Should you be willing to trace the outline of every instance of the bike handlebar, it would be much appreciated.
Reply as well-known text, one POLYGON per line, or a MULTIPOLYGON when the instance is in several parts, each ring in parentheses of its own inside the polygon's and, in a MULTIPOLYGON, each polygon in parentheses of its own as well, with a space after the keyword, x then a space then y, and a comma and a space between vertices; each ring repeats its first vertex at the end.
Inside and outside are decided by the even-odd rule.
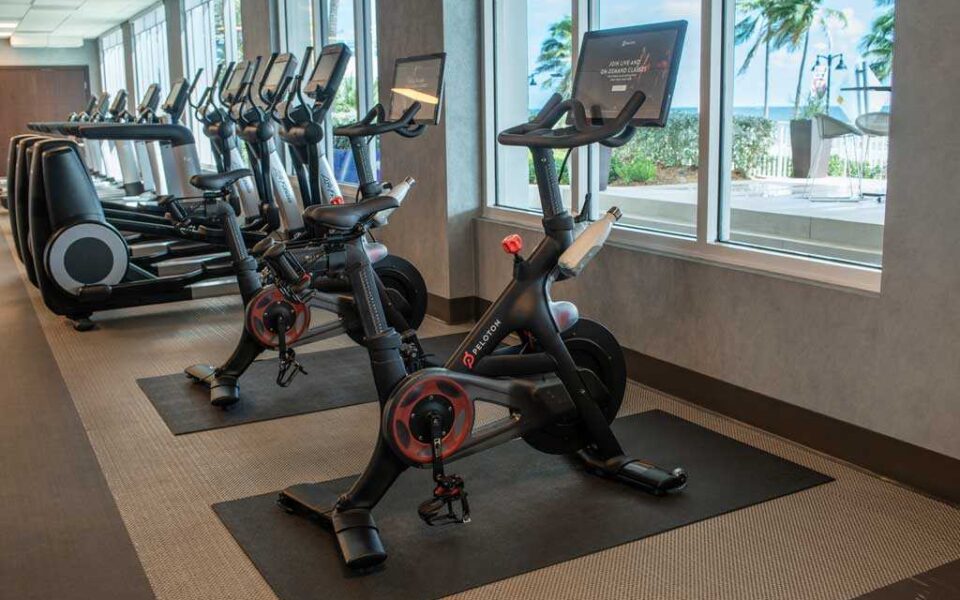
POLYGON ((348 137, 375 136, 391 132, 396 132, 402 136, 410 138, 420 135, 425 129, 426 124, 414 124, 413 120, 421 107, 420 102, 414 102, 397 121, 385 121, 386 114, 382 104, 378 104, 371 109, 363 119, 356 123, 335 128, 334 133, 339 136, 348 137))
POLYGON ((506 129, 498 135, 498 140, 502 145, 547 148, 572 148, 598 143, 613 147, 624 145, 634 135, 635 129, 630 123, 636 113, 646 100, 645 94, 638 90, 633 93, 618 115, 612 121, 595 126, 587 117, 584 105, 576 99, 562 100, 559 94, 554 94, 532 121, 506 129), (568 113, 574 125, 558 129, 552 129, 568 113))

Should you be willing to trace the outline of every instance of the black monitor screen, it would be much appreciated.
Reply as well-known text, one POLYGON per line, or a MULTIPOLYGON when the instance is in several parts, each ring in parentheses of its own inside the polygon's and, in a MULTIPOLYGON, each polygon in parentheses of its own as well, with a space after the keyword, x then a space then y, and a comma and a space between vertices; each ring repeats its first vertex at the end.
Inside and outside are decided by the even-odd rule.
POLYGON ((421 107, 415 118, 415 123, 434 124, 439 123, 440 105, 442 98, 445 53, 397 59, 393 85, 391 89, 391 96, 388 119, 392 121, 398 120, 414 102, 420 102, 421 107))
POLYGON ((671 106, 687 23, 685 20, 657 24, 587 32, 582 43, 573 90, 573 97, 583 103, 589 116, 599 119, 614 119, 635 91, 642 91, 647 98, 631 123, 636 126, 665 126, 671 106))
POLYGON ((264 88, 267 93, 275 93, 285 77, 291 76, 296 67, 296 61, 291 54, 287 53, 278 56, 272 65, 266 76, 264 83, 264 88))
POLYGON ((340 43, 325 46, 321 51, 304 90, 307 95, 316 99, 322 95, 327 96, 326 92, 331 89, 335 91, 339 84, 346 69, 352 53, 347 45, 340 43))

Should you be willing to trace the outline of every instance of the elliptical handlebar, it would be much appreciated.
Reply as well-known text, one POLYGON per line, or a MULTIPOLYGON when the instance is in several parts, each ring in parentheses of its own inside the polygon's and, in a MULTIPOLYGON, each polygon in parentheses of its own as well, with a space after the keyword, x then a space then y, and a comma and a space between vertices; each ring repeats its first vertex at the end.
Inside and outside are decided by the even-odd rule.
MULTIPOLYGON (((203 72, 203 68, 201 66, 196 72, 191 82, 187 92, 187 102, 190 107, 197 109, 202 103, 195 105, 191 102, 191 98, 194 91, 199 81, 199 79, 203 72)), ((219 74, 219 66, 217 72, 219 74)))
MULTIPOLYGON (((271 100, 264 91, 267 78, 280 53, 274 51, 270 56, 257 87, 257 95, 263 104, 270 104, 271 100)), ((257 67, 259 70, 260 61, 260 57, 257 57, 257 67)), ((254 73, 254 77, 256 77, 257 70, 254 73)), ((275 97, 280 95, 278 92, 275 97)))
POLYGON ((635 133, 635 127, 629 124, 646 99, 645 93, 638 90, 633 93, 616 118, 606 123, 594 126, 587 117, 584 105, 576 99, 562 100, 559 94, 554 94, 532 121, 506 129, 498 135, 498 142, 504 145, 543 148, 572 148, 598 143, 611 147, 623 146, 635 133), (573 122, 573 126, 557 129, 552 128, 568 113, 573 122))
MULTIPOLYGON (((307 107, 308 105, 302 91, 303 81, 311 61, 314 48, 311 46, 307 46, 304 52, 303 60, 297 73, 293 80, 293 84, 289 92, 284 110, 283 119, 289 119, 290 108, 295 100, 302 106, 307 107)), ((312 109, 306 111, 309 122, 314 122, 314 117, 312 109)))
POLYGON ((237 64, 235 61, 230 61, 226 66, 222 79, 219 80, 219 85, 217 86, 217 79, 214 80, 214 85, 218 88, 216 95, 222 106, 227 107, 232 103, 227 101, 224 95, 226 87, 234 72, 237 64))
POLYGON ((244 107, 248 101, 255 109, 256 107, 252 95, 252 90, 253 82, 259 69, 260 63, 263 57, 257 56, 255 60, 247 63, 239 90, 236 98, 234 104, 239 103, 238 117, 240 121, 243 121, 244 107))
POLYGON ((422 106, 419 102, 414 102, 397 121, 386 121, 386 112, 381 103, 374 106, 358 123, 337 127, 334 131, 335 135, 346 137, 353 137, 376 136, 391 132, 396 132, 401 136, 411 138, 419 136, 426 128, 426 124, 416 124, 412 122, 422 106))

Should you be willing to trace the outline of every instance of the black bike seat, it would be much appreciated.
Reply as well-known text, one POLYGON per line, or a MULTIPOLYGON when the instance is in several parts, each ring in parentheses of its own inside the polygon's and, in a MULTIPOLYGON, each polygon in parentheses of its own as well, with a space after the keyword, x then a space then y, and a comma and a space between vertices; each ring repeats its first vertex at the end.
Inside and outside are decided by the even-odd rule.
POLYGON ((201 190, 208 191, 219 191, 231 185, 240 179, 253 175, 249 169, 244 168, 222 173, 205 173, 192 176, 190 180, 191 185, 201 190))
POLYGON ((310 225, 342 230, 349 230, 366 221, 381 211, 398 208, 401 204, 397 199, 388 195, 376 197, 353 204, 331 205, 315 205, 308 208, 303 212, 304 220, 310 225))

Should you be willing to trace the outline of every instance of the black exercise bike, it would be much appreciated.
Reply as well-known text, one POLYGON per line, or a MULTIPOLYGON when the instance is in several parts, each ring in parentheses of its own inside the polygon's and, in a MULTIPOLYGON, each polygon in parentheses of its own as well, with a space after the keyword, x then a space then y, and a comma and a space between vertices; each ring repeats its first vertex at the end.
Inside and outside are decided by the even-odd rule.
POLYGON ((432 468, 434 487, 431 497, 420 505, 419 514, 429 525, 470 520, 463 477, 445 473, 446 463, 519 437, 538 450, 553 454, 578 454, 590 472, 660 495, 683 489, 687 479, 682 469, 666 470, 625 455, 610 426, 621 405, 627 380, 622 350, 613 335, 600 324, 579 318, 573 303, 552 301, 550 292, 553 282, 578 275, 601 247, 620 212, 615 208, 576 237, 576 220, 564 208, 552 151, 600 143, 611 148, 625 144, 636 131, 630 122, 646 98, 638 90, 612 120, 588 119, 583 103, 554 96, 532 122, 505 130, 498 138, 501 144, 528 147, 532 152, 543 213, 545 237, 525 259, 516 243, 509 245, 515 256, 513 279, 442 368, 428 368, 408 375, 400 352, 401 336, 387 324, 371 265, 362 247, 363 223, 373 215, 357 213, 353 221, 325 220, 326 215, 315 215, 318 221, 343 233, 348 273, 353 285, 381 407, 380 435, 368 466, 346 493, 317 501, 317 491, 310 485, 293 486, 280 493, 279 505, 292 512, 318 517, 334 531, 345 564, 356 569, 381 564, 387 557, 372 511, 400 474, 410 466, 432 468), (475 403, 481 400, 503 406, 510 413, 500 420, 475 428, 475 403), (511 333, 518 335, 520 343, 497 348, 511 333), (568 114, 573 125, 553 129, 568 114))

